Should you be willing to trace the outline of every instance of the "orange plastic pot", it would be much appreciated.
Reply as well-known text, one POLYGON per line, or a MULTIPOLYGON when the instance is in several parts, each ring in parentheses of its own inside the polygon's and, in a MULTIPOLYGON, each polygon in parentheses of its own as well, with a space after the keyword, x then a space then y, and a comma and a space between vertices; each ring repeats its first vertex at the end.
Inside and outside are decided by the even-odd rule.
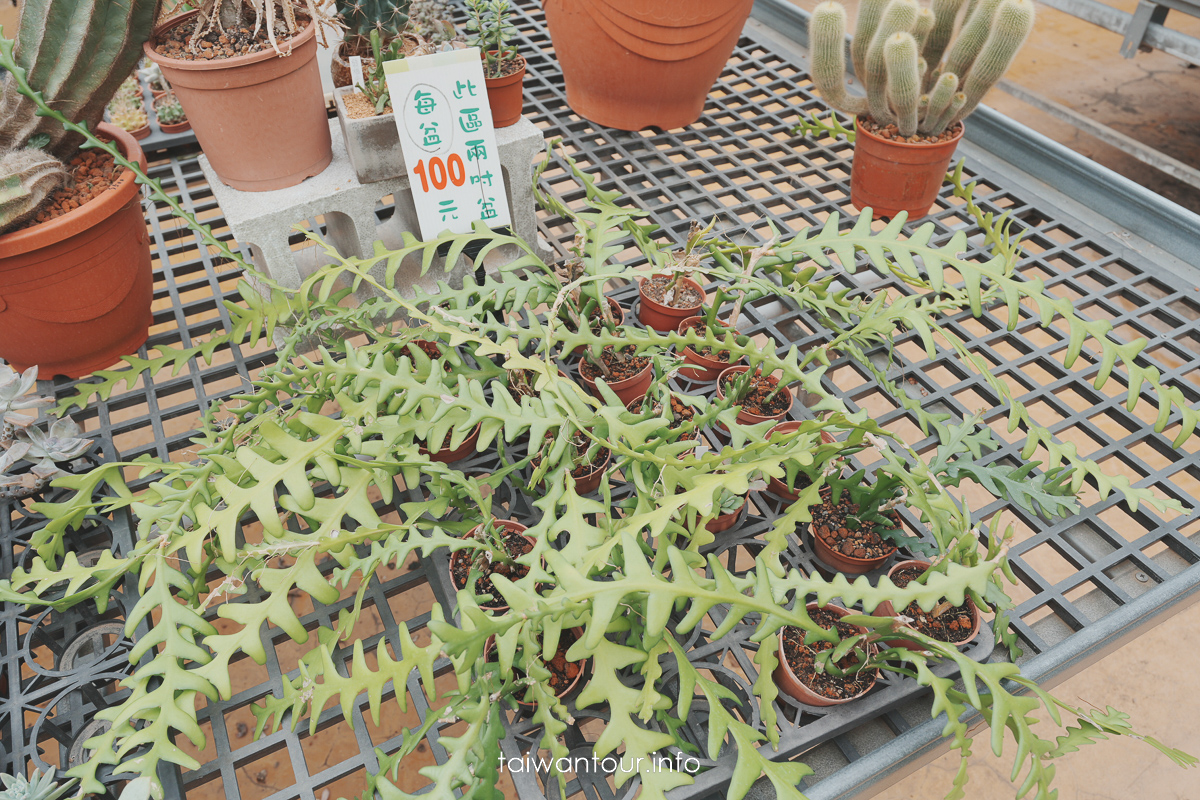
MULTIPOLYGON (((114 364, 122 355, 133 354, 145 342, 152 319, 153 275, 147 227, 135 175, 127 169, 112 187, 84 205, 50 221, 0 236, 0 356, 20 371, 37 364, 43 379, 60 374, 74 379, 114 364)), ((134 137, 111 124, 101 123, 97 132, 116 143, 122 153, 145 170, 148 164, 134 137)))
POLYGON ((851 202, 860 209, 871 208, 874 219, 894 217, 902 211, 907 212, 909 221, 925 216, 933 205, 943 184, 952 158, 965 129, 961 124, 956 136, 943 143, 911 143, 888 140, 858 126, 857 122, 851 176, 851 202))
POLYGON ((746 505, 745 500, 736 510, 718 516, 706 523, 705 527, 711 533, 719 533, 727 530, 733 527, 746 505))
MULTIPOLYGON (((695 316, 702 306, 707 295, 703 287, 695 281, 685 278, 683 282, 697 291, 702 301, 694 306, 679 308, 668 306, 649 297, 644 290, 645 280, 639 282, 639 301, 638 318, 645 326, 663 333, 675 332, 684 320, 695 316)), ((651 277, 664 277, 661 275, 655 275, 651 277)))
MULTIPOLYGON (((834 699, 819 694, 802 682, 786 659, 783 644, 784 628, 781 628, 777 637, 778 657, 779 664, 773 674, 774 679, 779 689, 796 700, 810 706, 824 707, 849 703, 864 696, 874 688, 878 674, 877 670, 870 686, 861 692, 850 697, 834 699)), ((855 613, 838 606, 826 606, 822 607, 815 603, 810 603, 806 607, 810 614, 818 610, 831 612, 840 618, 855 613)), ((856 626, 860 633, 866 633, 866 627, 856 626)), ((872 644, 871 651, 875 650, 872 644)))
MULTIPOLYGON (((613 382, 607 384, 616 395, 622 404, 626 406, 635 399, 645 396, 653 380, 653 364, 648 362, 645 368, 630 378, 613 382)), ((603 398, 594 379, 590 379, 583 373, 582 366, 586 362, 581 360, 577 366, 580 378, 591 393, 598 398, 603 398)))
POLYGON ((271 50, 224 59, 187 61, 159 55, 153 46, 169 28, 191 22, 196 12, 190 12, 166 23, 144 47, 145 55, 158 64, 185 109, 199 143, 214 170, 225 184, 242 191, 267 191, 290 187, 324 170, 332 160, 331 138, 317 62, 316 25, 312 22, 292 40, 280 46, 290 54, 283 58, 271 50))
POLYGON ((653 126, 668 130, 695 123, 703 111, 706 98, 726 64, 749 15, 754 0, 544 0, 546 22, 565 80, 568 105, 582 117, 604 126, 626 130, 639 130, 653 126))
MULTIPOLYGON (((973 601, 967 596, 966 601, 972 615, 972 625, 968 637, 960 642, 953 643, 956 647, 963 648, 972 642, 978 634, 981 626, 981 616, 973 601)), ((931 566, 930 562, 919 560, 907 560, 898 563, 889 569, 887 576, 891 580, 895 574, 905 569, 916 568, 924 572, 931 566)), ((873 616, 884 617, 893 617, 897 615, 894 606, 890 601, 884 601, 873 612, 873 616)), ((921 650, 920 646, 914 642, 902 639, 884 640, 889 646, 898 647, 914 650, 921 650)))
MULTIPOLYGON (((794 502, 799 499, 799 493, 789 489, 784 481, 773 477, 768 480, 768 491, 790 502, 794 502)), ((796 432, 802 423, 798 421, 788 421, 775 426, 768 432, 767 439, 777 432, 783 434, 796 432)), ((821 442, 831 444, 836 441, 834 437, 823 429, 820 434, 821 442)))
MULTIPOLYGON (((576 690, 583 679, 587 666, 588 658, 574 662, 579 666, 579 670, 574 679, 562 690, 555 692, 555 697, 561 700, 569 696, 576 690)), ((493 634, 485 643, 485 650, 484 661, 490 661, 495 649, 495 638, 493 634)), ((518 698, 518 704, 524 711, 529 712, 536 708, 536 703, 526 701, 518 698)), ((584 629, 579 627, 569 629, 578 641, 584 638, 584 629)))
MULTIPOLYGON (((815 555, 826 565, 840 572, 847 574, 865 574, 881 567, 896 553, 897 549, 894 545, 884 554, 880 556, 867 558, 858 558, 850 555, 846 555, 829 545, 810 525, 810 534, 813 541, 815 555)), ((823 497, 827 496, 828 486, 822 490, 823 497)))
MULTIPOLYGON (((738 407, 737 422, 746 425, 751 425, 773 420, 781 420, 791 409, 794 403, 794 395, 789 388, 785 387, 780 391, 787 399, 787 405, 783 411, 770 415, 763 415, 755 414, 738 407)), ((745 372, 750 368, 746 365, 729 367, 720 373, 717 380, 716 389, 718 398, 725 399, 725 394, 723 385, 728 378, 745 372)))
MULTIPOLYGON (((678 374, 687 379, 699 382, 708 382, 715 381, 724 370, 743 361, 745 357, 740 357, 734 362, 720 360, 701 355, 690 346, 685 346, 680 355, 684 362, 695 366, 679 369, 678 374)), ((692 316, 681 321, 675 331, 684 336, 696 321, 704 322, 704 317, 692 316)), ((729 329, 725 328, 721 332, 722 336, 729 329)))
MULTIPOLYGON (((470 558, 470 551, 464 550, 458 550, 451 555, 447 569, 451 585, 457 590, 461 590, 467 587, 458 584, 454 577, 454 565, 457 558, 470 558)), ((527 526, 514 521, 497 519, 496 522, 507 532, 523 533, 527 530, 527 526)), ((484 606, 485 609, 497 614, 505 612, 509 607, 503 604, 494 606, 484 606)), ((478 525, 463 538, 474 539, 481 534, 483 525, 478 525)), ((523 537, 536 547, 536 539, 527 535, 523 537)), ((497 597, 498 602, 503 603, 503 598, 497 597)))
POLYGON ((526 60, 518 54, 521 64, 519 71, 513 74, 498 78, 486 78, 485 83, 493 120, 493 127, 498 128, 506 127, 516 124, 522 118, 523 104, 523 80, 526 73, 526 60))
POLYGON ((481 423, 479 423, 462 443, 457 448, 437 451, 432 453, 428 450, 426 444, 420 445, 419 450, 421 454, 428 454, 433 462, 452 463, 464 459, 473 453, 481 431, 481 423))

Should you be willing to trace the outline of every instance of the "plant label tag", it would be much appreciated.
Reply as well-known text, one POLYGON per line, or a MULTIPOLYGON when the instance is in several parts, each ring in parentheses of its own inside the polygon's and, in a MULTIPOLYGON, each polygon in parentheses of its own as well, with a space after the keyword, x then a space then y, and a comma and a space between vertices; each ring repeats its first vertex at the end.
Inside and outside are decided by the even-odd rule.
POLYGON ((357 87, 365 85, 362 60, 361 56, 349 56, 349 65, 351 76, 352 86, 357 87))
POLYGON ((468 48, 385 62, 384 69, 422 237, 428 240, 441 232, 469 233, 477 220, 494 229, 512 224, 479 49, 468 48))

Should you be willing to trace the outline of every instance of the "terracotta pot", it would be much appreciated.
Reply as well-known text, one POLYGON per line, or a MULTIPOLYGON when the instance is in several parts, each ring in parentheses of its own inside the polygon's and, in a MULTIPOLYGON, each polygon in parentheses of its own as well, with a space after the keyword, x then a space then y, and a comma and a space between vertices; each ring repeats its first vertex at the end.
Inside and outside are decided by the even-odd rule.
MULTIPOLYGON (((645 368, 630 378, 608 383, 609 388, 614 392, 622 404, 627 406, 632 400, 645 396, 653 380, 653 362, 647 364, 645 368)), ((598 398, 602 398, 596 382, 583 374, 582 366, 585 362, 581 360, 577 366, 580 378, 591 393, 598 398)))
POLYGON ((458 448, 450 450, 440 450, 430 453, 425 444, 420 445, 419 450, 421 454, 429 454, 432 461, 443 463, 452 463, 468 457, 473 453, 481 431, 481 423, 479 423, 458 448))
MULTIPOLYGON (((781 628, 777 638, 779 664, 773 674, 774 679, 779 689, 801 703, 812 706, 824 707, 849 703, 869 693, 876 683, 878 671, 867 689, 850 697, 838 699, 828 698, 815 692, 800 680, 786 659, 783 646, 783 638, 784 628, 781 628)), ((822 607, 815 603, 810 603, 806 607, 810 614, 818 610, 830 611, 840 618, 855 613, 837 606, 828 606, 822 607)), ((860 633, 866 633, 866 627, 856 626, 860 633)), ((874 651, 873 645, 870 650, 874 651)))
MULTIPOLYGON (((528 527, 512 520, 495 520, 507 531, 523 533, 528 527)), ((454 578, 453 569, 455 558, 459 553, 465 553, 469 551, 461 550, 451 555, 448 566, 448 572, 450 583, 457 591, 467 587, 458 585, 454 578)), ((464 538, 476 538, 481 532, 484 525, 481 524, 469 532, 464 538)), ((493 607, 488 606, 484 608, 495 613, 502 613, 508 609, 507 604, 493 607)), ((528 541, 536 545, 536 540, 528 536, 524 536, 528 541)))
MULTIPOLYGON (((617 301, 612 298, 606 298, 609 304, 616 326, 619 327, 625 323, 625 310, 617 301)), ((587 347, 582 345, 573 349, 568 356, 572 357, 580 357, 587 347)))
POLYGON ((702 113, 707 95, 722 72, 750 12, 754 0, 544 0, 545 16, 556 54, 564 75, 568 103, 576 113, 600 125, 627 130, 639 130, 652 126, 670 130, 694 123, 702 113))
MULTIPOLYGON (((153 276, 148 233, 139 190, 132 171, 125 171, 114 185, 101 196, 53 220, 0 236, 0 356, 20 371, 37 364, 44 379, 60 374, 74 379, 114 364, 123 355, 134 354, 145 341, 152 321, 153 276)), ((132 135, 107 123, 99 124, 98 133, 115 141, 126 157, 147 169, 147 161, 132 135)))
MULTIPOLYGON (((645 326, 662 333, 676 332, 683 320, 694 317, 701 308, 707 295, 702 286, 694 280, 684 278, 684 283, 699 292, 702 302, 690 307, 678 308, 665 305, 647 296, 643 288, 646 281, 641 281, 639 285, 639 301, 638 318, 645 326)), ((651 277, 664 277, 659 274, 651 277)))
MULTIPOLYGON (((740 357, 733 362, 710 358, 699 354, 690 346, 686 346, 681 353, 681 357, 686 363, 697 365, 693 368, 680 368, 677 374, 690 380, 701 382, 712 382, 726 369, 743 361, 745 357, 740 357)), ((685 334, 696 320, 704 321, 704 317, 694 316, 682 320, 676 328, 676 333, 685 334)))
MULTIPOLYGON (((334 50, 331 56, 330 75, 335 88, 351 86, 352 76, 349 63, 349 57, 355 55, 362 57, 364 76, 374 71, 375 64, 369 38, 357 36, 355 41, 343 40, 334 50)), ((406 55, 414 51, 421 43, 420 38, 410 33, 402 33, 405 43, 403 51, 406 55)), ((383 47, 389 46, 391 39, 382 43, 383 47)))
POLYGON ((893 217, 905 210, 910 221, 924 217, 934 203, 943 184, 952 158, 965 129, 962 125, 956 135, 945 142, 933 144, 898 142, 885 139, 858 126, 857 122, 851 177, 851 202, 860 209, 871 208, 875 219, 893 217))
POLYGON ((814 546, 816 556, 829 567, 846 574, 864 574, 880 568, 894 555, 897 549, 894 545, 882 556, 870 558, 858 558, 846 555, 836 550, 824 541, 820 535, 810 525, 809 530, 814 546))
POLYGON ((523 104, 523 81, 526 71, 526 62, 523 56, 516 54, 521 62, 520 68, 516 73, 499 78, 486 78, 485 82, 493 120, 493 126, 498 129, 516 124, 522 118, 523 104))
MULTIPOLYGON (((768 491, 790 502, 794 502, 799 499, 799 493, 789 490, 785 482, 773 477, 768 480, 768 491)), ((768 441, 774 433, 791 433, 797 431, 802 423, 798 421, 789 421, 778 424, 768 431, 767 437, 768 441)), ((834 437, 823 429, 820 434, 821 442, 831 444, 836 441, 834 437)))
MULTIPOLYGON (((964 648, 974 640, 980 631, 981 623, 981 615, 972 600, 967 596, 966 601, 972 617, 972 627, 968 637, 961 642, 953 643, 957 648, 964 648)), ((889 569, 887 576, 891 580, 895 574, 903 570, 911 568, 917 568, 924 572, 931 566, 929 562, 921 560, 906 560, 896 564, 889 569)), ((892 617, 896 616, 894 605, 888 600, 876 607, 872 615, 880 617, 892 617)), ((901 639, 884 639, 885 643, 891 646, 914 650, 922 649, 916 643, 901 639)))
POLYGON ((331 139, 317 61, 316 25, 311 23, 285 46, 291 54, 282 58, 269 48, 262 52, 225 59, 188 61, 158 55, 153 46, 165 30, 192 21, 195 11, 169 21, 143 48, 148 58, 158 64, 186 110, 200 146, 224 184, 243 191, 268 191, 292 186, 323 171, 332 161, 331 139))
POLYGON ((746 505, 744 500, 742 505, 732 512, 720 515, 709 521, 705 526, 710 533, 719 533, 732 528, 739 518, 746 505))
POLYGON ((159 127, 164 134, 176 134, 191 130, 191 125, 189 121, 185 119, 184 121, 177 123, 171 124, 159 122, 159 127))
MULTIPOLYGON (((562 699, 573 693, 578 687, 584 675, 588 660, 586 658, 575 662, 580 668, 575 677, 564 689, 555 693, 555 697, 562 699)), ((495 648, 495 638, 493 634, 485 644, 485 662, 490 659, 491 655, 495 648)), ((526 711, 536 708, 536 703, 527 702, 518 698, 517 703, 526 711)), ((569 629, 575 636, 577 641, 584 638, 584 629, 579 627, 569 629)), ((521 692, 522 697, 525 692, 521 692)))
MULTIPOLYGON (((740 424, 749 425, 761 423, 770 420, 781 420, 791 409, 794 402, 794 396, 791 390, 786 387, 780 391, 787 399, 786 409, 773 415, 766 416, 755 414, 745 410, 740 407, 736 420, 740 424)), ((718 398, 725 399, 723 385, 728 377, 745 372, 750 368, 746 365, 728 367, 717 376, 716 389, 718 398)), ((718 423, 718 427, 724 427, 718 423)))
POLYGON ((142 140, 148 137, 151 133, 151 129, 148 123, 147 124, 137 129, 127 132, 136 140, 142 140))

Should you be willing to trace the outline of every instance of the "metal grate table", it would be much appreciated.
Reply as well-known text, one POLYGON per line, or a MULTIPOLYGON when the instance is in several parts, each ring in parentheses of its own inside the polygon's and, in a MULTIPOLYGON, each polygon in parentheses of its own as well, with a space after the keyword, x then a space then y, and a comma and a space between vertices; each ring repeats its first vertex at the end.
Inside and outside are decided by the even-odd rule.
MULTIPOLYGON (((803 15, 781 0, 762 0, 697 123, 681 130, 626 133, 600 128, 570 112, 538 3, 521 0, 516 19, 529 65, 525 113, 550 138, 563 135, 569 152, 608 189, 619 189, 663 227, 663 235, 682 242, 692 219, 712 217, 730 238, 760 239, 769 221, 793 230, 857 212, 849 204, 849 144, 835 140, 805 141, 789 133, 797 111, 820 107, 805 73, 803 15)), ((1051 292, 1072 298, 1081 314, 1111 320, 1118 339, 1149 338, 1145 359, 1195 402, 1200 398, 1199 219, 981 109, 960 152, 978 184, 974 198, 987 211, 1010 213, 1025 236, 1021 274, 1043 278, 1051 292)), ((1026 674, 1052 684, 1193 599, 1200 580, 1200 519, 1127 510, 1115 496, 1101 502, 1093 491, 1085 514, 1051 525, 978 491, 969 498, 982 521, 1004 512, 1020 529, 1011 556, 1021 584, 1013 588, 1026 674)), ((204 752, 182 743, 203 765, 195 772, 163 774, 171 797, 291 800, 358 795, 379 763, 374 750, 395 751, 400 727, 413 724, 425 710, 415 677, 407 688, 416 704, 374 726, 360 702, 351 727, 336 709, 326 709, 313 736, 306 726, 254 739, 250 705, 295 673, 301 649, 272 629, 265 667, 238 661, 232 700, 202 706, 201 720, 210 744, 204 752)), ((955 318, 950 325, 1057 437, 1109 469, 1184 502, 1200 496, 1200 440, 1171 450, 1175 419, 1161 436, 1152 432, 1153 408, 1146 399, 1129 413, 1120 375, 1101 393, 1090 387, 1098 365, 1087 350, 1070 371, 1055 361, 1068 344, 1062 329, 1041 329, 1029 315, 1010 333, 1001 317, 955 318)), ((119 632, 130 598, 120 596, 106 614, 43 615, 5 606, 0 613, 0 770, 29 759, 57 768, 80 756, 95 708, 119 700, 129 643, 119 632)), ((192 361, 174 377, 165 371, 73 416, 98 438, 91 458, 193 459, 189 437, 207 406, 237 392, 274 356, 269 344, 220 348, 210 364, 192 361)), ((941 723, 929 722, 926 701, 908 699, 874 708, 875 718, 832 727, 803 758, 818 771, 804 789, 813 798, 855 797, 936 750, 941 723)), ((189 346, 231 323, 221 301, 234 295, 238 269, 219 262, 161 207, 148 212, 156 261, 155 314, 150 346, 189 346)), ((900 336, 890 374, 927 408, 962 416, 980 409, 1006 445, 993 457, 1014 459, 1024 436, 1009 434, 993 393, 948 353, 931 362, 913 336, 900 336)), ((419 638, 433 600, 446 601, 434 566, 413 560, 372 587, 367 645, 405 623, 419 638)), ((933 446, 905 412, 874 387, 863 369, 843 359, 828 372, 827 386, 927 453, 933 446)), ((220 234, 229 234, 192 151, 181 150, 153 164, 152 173, 220 234)), ((761 331, 802 347, 828 338, 812 318, 763 302, 749 311, 761 331)), ((0 514, 0 566, 23 564, 38 518, 25 506, 0 514)), ((92 521, 75 544, 80 555, 130 546, 131 521, 118 515, 92 521)), ((933 213, 939 243, 972 224, 961 202, 946 190, 933 213)), ((558 164, 546 172, 549 189, 571 204, 583 197, 569 173, 558 164)), ((852 279, 860 291, 905 291, 893 277, 867 269, 852 279)), ((543 212, 539 232, 562 255, 569 225, 543 212)), ((310 630, 337 612, 296 597, 294 605, 310 630)), ((618 797, 602 777, 572 784, 577 797, 618 797)), ((434 738, 413 757, 429 764, 444 755, 434 738)), ((398 784, 409 792, 424 783, 411 767, 398 784)), ((75 392, 72 381, 42 386, 62 398, 75 392)))

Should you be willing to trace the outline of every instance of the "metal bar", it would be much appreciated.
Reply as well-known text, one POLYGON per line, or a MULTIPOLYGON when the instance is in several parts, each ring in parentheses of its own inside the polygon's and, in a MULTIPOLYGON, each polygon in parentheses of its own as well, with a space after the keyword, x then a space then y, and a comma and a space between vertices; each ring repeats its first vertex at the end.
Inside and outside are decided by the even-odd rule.
POLYGON ((997 84, 997 88, 1038 109, 1070 124, 1152 167, 1194 187, 1200 188, 1200 170, 1178 160, 1073 110, 1004 78, 997 84))
POLYGON ((1125 33, 1125 37, 1120 49, 1121 55, 1127 59, 1133 58, 1138 52, 1144 48, 1148 50, 1148 46, 1142 43, 1150 24, 1164 25, 1169 8, 1147 0, 1139 0, 1138 6, 1125 33))
MULTIPOLYGON (((1115 9, 1096 0, 1043 0, 1044 4, 1063 12, 1122 35, 1129 29, 1133 16, 1125 12, 1115 9)), ((1200 64, 1200 40, 1151 21, 1147 26, 1141 41, 1154 48, 1195 64, 1200 64)), ((1176 9, 1185 10, 1181 6, 1172 4, 1176 9)))

